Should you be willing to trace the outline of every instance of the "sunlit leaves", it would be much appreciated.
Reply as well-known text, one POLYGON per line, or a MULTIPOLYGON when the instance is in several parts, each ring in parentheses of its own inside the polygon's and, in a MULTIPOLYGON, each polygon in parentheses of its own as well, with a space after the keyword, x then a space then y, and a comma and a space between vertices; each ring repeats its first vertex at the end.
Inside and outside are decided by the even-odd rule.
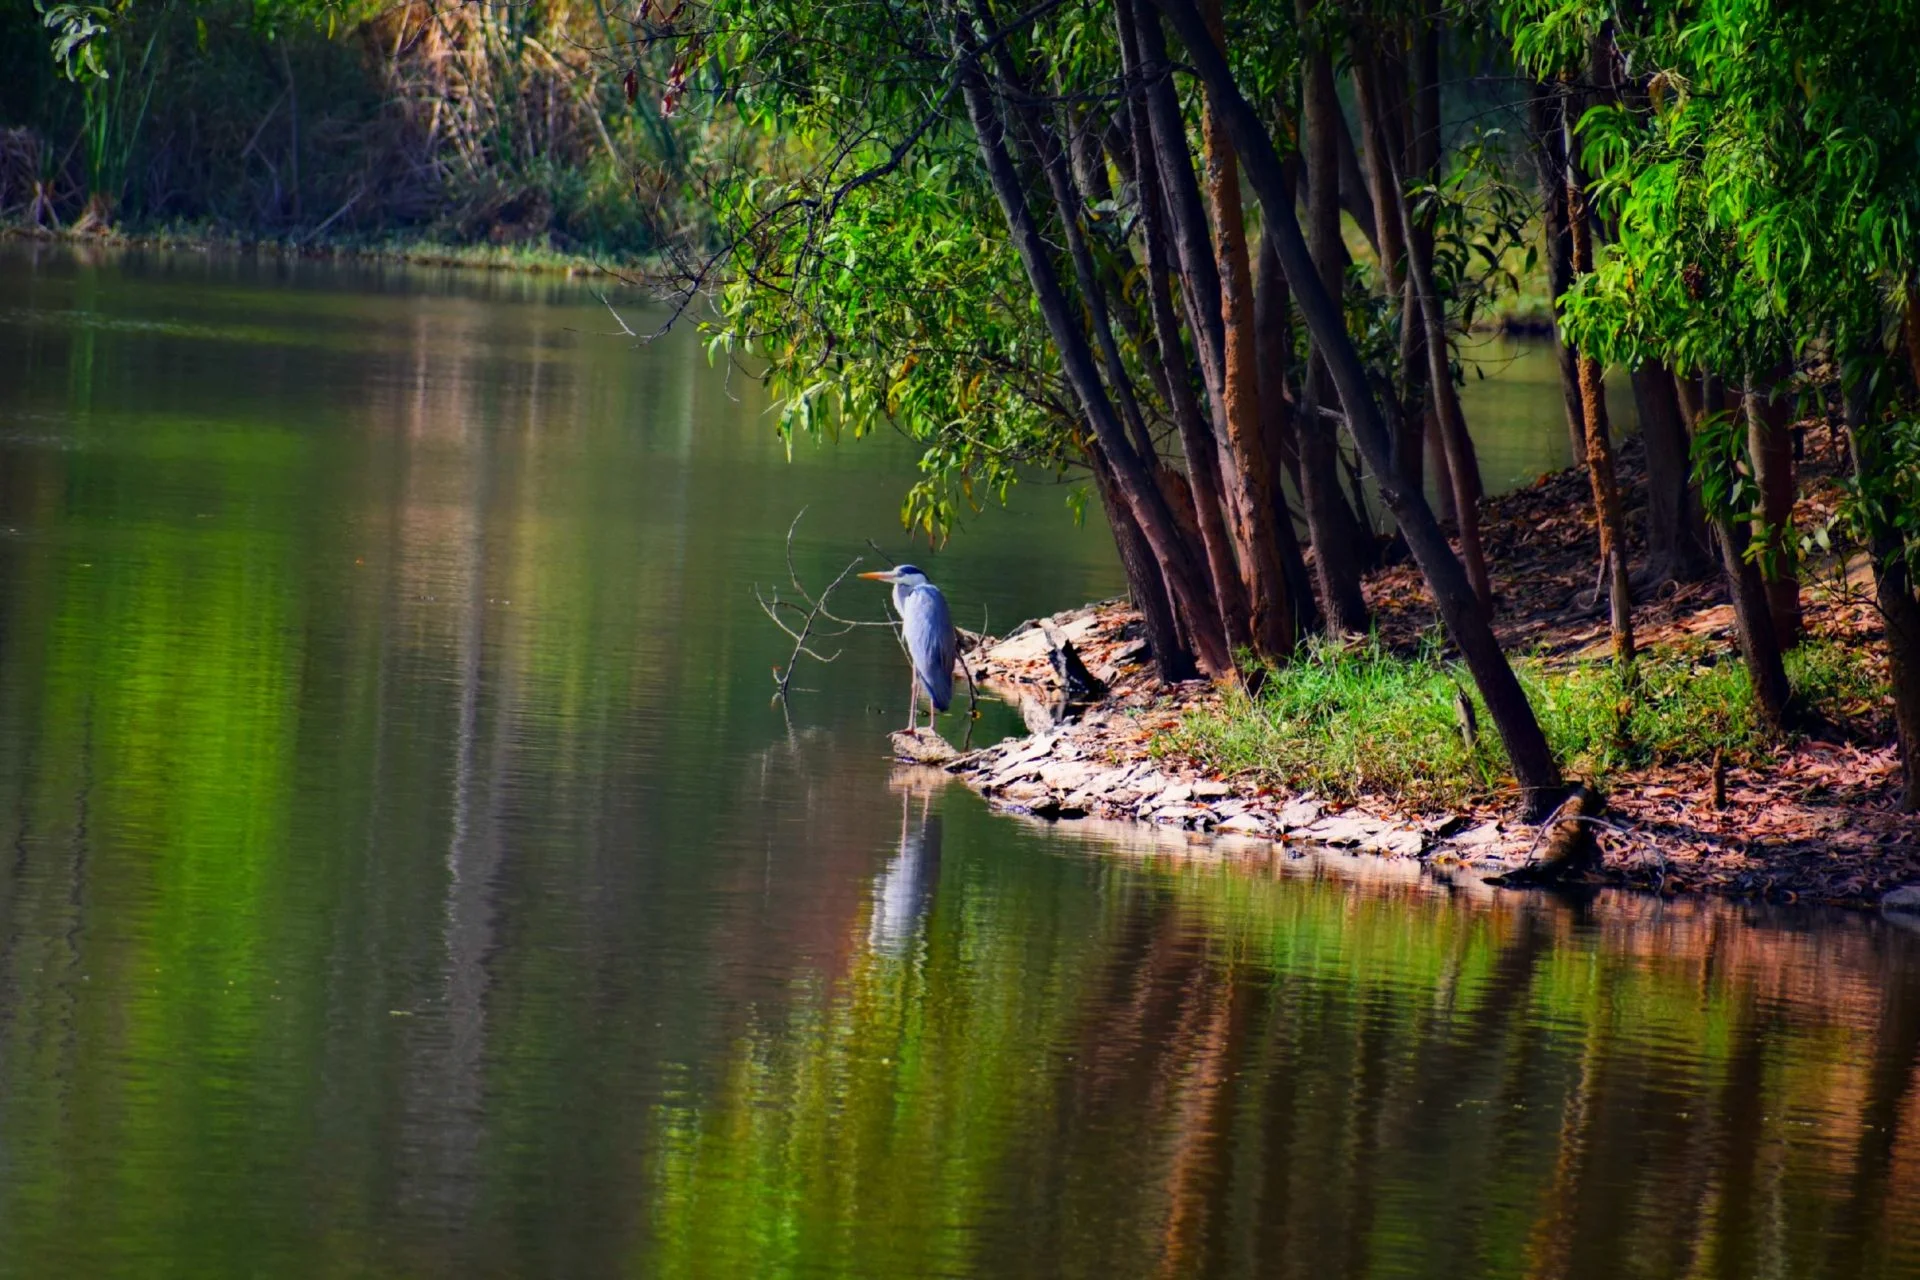
POLYGON ((104 39, 111 35, 112 12, 102 6, 66 3, 47 5, 44 0, 35 0, 35 10, 42 15, 43 23, 52 36, 51 53, 63 72, 70 80, 83 81, 108 78, 111 72, 101 57, 104 39))
POLYGON ((1053 400, 1056 360, 1024 285, 1020 264, 998 231, 998 213, 945 163, 910 161, 897 173, 846 196, 829 226, 803 218, 765 218, 791 191, 767 183, 741 189, 729 214, 734 225, 760 225, 751 271, 737 273, 720 294, 715 348, 744 355, 777 396, 781 433, 834 437, 891 425, 921 443, 924 478, 907 495, 902 514, 908 525, 939 538, 969 506, 1004 494, 1022 464, 1061 470, 1074 452, 1060 403, 1053 400))
MULTIPOLYGON (((1568 332, 1586 351, 1627 364, 1650 358, 1740 382, 1818 344, 1836 353, 1848 385, 1879 388, 1866 402, 1882 405, 1886 389, 1872 367, 1887 356, 1888 315, 1897 312, 1915 275, 1915 217, 1920 208, 1920 101, 1912 91, 1911 51, 1919 32, 1907 7, 1863 0, 1811 7, 1780 0, 1669 0, 1648 6, 1615 32, 1629 63, 1648 78, 1645 99, 1589 111, 1579 126, 1584 158, 1596 177, 1598 203, 1617 233, 1594 272, 1562 302, 1568 332)), ((1876 408, 1857 433, 1862 473, 1845 513, 1853 530, 1870 542, 1896 534, 1909 549, 1920 545, 1911 511, 1917 490, 1911 413, 1876 408)), ((1502 11, 1522 61, 1544 73, 1579 65, 1580 43, 1600 33, 1595 19, 1618 17, 1586 0, 1512 0, 1502 11)), ((1754 506, 1739 424, 1715 418, 1703 426, 1696 442, 1696 469, 1709 508, 1728 514, 1754 506)), ((1780 539, 1758 538, 1756 555, 1790 555, 1780 539)))

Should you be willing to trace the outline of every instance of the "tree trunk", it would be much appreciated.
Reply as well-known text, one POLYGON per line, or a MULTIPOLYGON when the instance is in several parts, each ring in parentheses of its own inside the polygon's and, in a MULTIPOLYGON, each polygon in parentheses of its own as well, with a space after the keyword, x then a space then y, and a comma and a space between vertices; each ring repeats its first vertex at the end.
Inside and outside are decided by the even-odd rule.
MULTIPOLYGON (((1427 460, 1432 467, 1433 485, 1438 501, 1436 509, 1439 519, 1446 525, 1457 526, 1457 515, 1454 498, 1455 489, 1442 435, 1433 419, 1433 412, 1430 402, 1415 407, 1423 422, 1423 435, 1427 460)), ((1419 349, 1423 363, 1425 354, 1423 346, 1419 349)), ((1416 299, 1414 306, 1417 314, 1418 304, 1416 299)), ((1423 376, 1421 385, 1426 384, 1423 376)))
MULTIPOLYGON (((1400 362, 1406 392, 1393 422, 1395 471, 1406 483, 1421 483, 1423 441, 1438 451, 1438 436, 1427 431, 1422 403, 1425 397, 1423 323, 1417 295, 1407 277, 1404 221, 1395 210, 1402 198, 1392 157, 1400 147, 1381 99, 1385 91, 1371 45, 1357 34, 1349 46, 1363 143, 1366 177, 1374 208, 1377 231, 1376 247, 1389 296, 1401 300, 1400 362)), ((1451 520, 1451 489, 1442 481, 1442 518, 1451 520)))
POLYGON ((1909 813, 1920 812, 1920 600, 1916 600, 1914 584, 1897 544, 1877 548, 1874 555, 1877 602, 1884 621, 1897 733, 1903 771, 1902 810, 1909 813))
POLYGON ((1557 314, 1560 302, 1574 283, 1572 235, 1569 225, 1567 191, 1564 175, 1568 172, 1563 106, 1560 96, 1548 85, 1536 83, 1529 98, 1529 122, 1542 199, 1544 245, 1554 317, 1554 344, 1574 467, 1584 464, 1586 433, 1576 354, 1566 339, 1557 314))
POLYGON ((1207 224, 1205 205, 1194 173, 1186 130, 1160 25, 1150 10, 1135 7, 1134 14, 1140 73, 1144 83, 1148 120, 1193 343, 1215 417, 1216 428, 1224 432, 1224 335, 1220 277, 1207 224))
MULTIPOLYGON (((1101 275, 1085 239, 1082 225, 1090 219, 1081 201, 1066 148, 1043 116, 1007 41, 995 41, 991 48, 1012 109, 1022 127, 1011 136, 1016 140, 1024 132, 1032 158, 1044 176, 1066 244, 1080 293, 1097 344, 1112 397, 1142 463, 1151 469, 1157 454, 1114 333, 1101 275)), ((982 23, 990 22, 985 0, 975 0, 982 23)))
MULTIPOLYGON (((1129 122, 1135 156, 1136 189, 1144 230, 1147 284, 1159 358, 1165 372, 1168 401, 1182 443, 1199 526, 1223 633, 1232 652, 1252 645, 1248 628, 1249 610, 1231 538, 1224 520, 1216 444, 1195 397, 1192 377, 1171 300, 1168 277, 1171 267, 1156 153, 1152 145, 1143 96, 1137 89, 1129 98, 1129 122)), ((1122 53, 1130 79, 1140 66, 1131 5, 1124 0, 1118 7, 1122 53)))
MULTIPOLYGON (((1252 613, 1249 623, 1257 654, 1276 661, 1292 653, 1298 638, 1274 526, 1276 469, 1266 456, 1260 412, 1252 272, 1242 204, 1238 160, 1209 97, 1202 116, 1209 203, 1212 211, 1220 279, 1223 330, 1223 426, 1236 466, 1224 475, 1229 521, 1245 554, 1241 561, 1252 613)), ((1218 0, 1209 0, 1208 18, 1219 39, 1220 15, 1218 0)))
POLYGON ((1134 453, 1103 384, 1075 308, 1069 302, 1045 242, 1027 204, 1026 194, 1006 145, 1004 131, 978 58, 978 47, 969 18, 959 14, 956 33, 963 94, 985 168, 1068 379, 1099 445, 1114 469, 1115 488, 1139 526, 1158 563, 1173 604, 1184 617, 1203 671, 1220 676, 1232 670, 1232 658, 1217 622, 1206 582, 1193 562, 1181 533, 1145 462, 1134 453))
MULTIPOLYGON (((1437 435, 1429 430, 1429 416, 1424 378, 1419 374, 1426 364, 1417 299, 1409 286, 1401 291, 1402 318, 1399 350, 1404 392, 1398 406, 1398 420, 1394 425, 1394 466, 1404 483, 1417 488, 1424 486, 1428 452, 1439 447, 1437 435)), ((1436 462, 1435 477, 1443 496, 1450 493, 1450 478, 1442 457, 1436 462)), ((1442 519, 1448 518, 1449 500, 1442 519)))
MULTIPOLYGON (((1790 691, 1759 568, 1746 558, 1750 527, 1743 521, 1717 512, 1711 521, 1733 608, 1736 638, 1754 690, 1756 705, 1766 726, 1775 733, 1785 725, 1790 691)), ((1724 393, 1717 379, 1706 378, 1697 395, 1690 380, 1676 378, 1676 388, 1684 412, 1698 430, 1704 415, 1725 410, 1724 393)))
MULTIPOLYGON (((1868 541, 1875 579, 1877 605, 1883 620, 1898 743, 1902 764, 1902 811, 1920 812, 1920 604, 1905 556, 1902 535, 1884 516, 1873 523, 1868 541)), ((1856 390, 1847 396, 1846 409, 1850 452, 1856 478, 1865 486, 1887 466, 1879 423, 1873 419, 1865 390, 1856 390)), ((1917 382, 1920 378, 1920 333, 1914 328, 1915 313, 1908 307, 1908 353, 1917 382)))
MULTIPOLYGON (((1620 494, 1612 446, 1600 362, 1592 356, 1581 354, 1578 363, 1587 464, 1598 526, 1600 563, 1609 583, 1610 631, 1615 662, 1625 671, 1635 658, 1631 594, 1620 494)), ((1592 272, 1591 225, 1580 167, 1569 161, 1566 186, 1569 224, 1573 247, 1573 268, 1577 276, 1592 272)))
POLYGON ((1481 540, 1476 478, 1478 473, 1448 363, 1444 318, 1432 274, 1432 264, 1422 240, 1411 227, 1403 201, 1399 208, 1409 255, 1409 278, 1417 295, 1424 330, 1422 338, 1427 358, 1427 377, 1437 433, 1443 447, 1463 559, 1472 588, 1484 607, 1492 609, 1492 589, 1481 540))
MULTIPOLYGON (((1406 278, 1414 295, 1426 359, 1426 375, 1436 431, 1444 452, 1461 552, 1471 586, 1484 607, 1491 608, 1492 590, 1480 537, 1478 501, 1478 470, 1448 365, 1445 323, 1433 278, 1429 236, 1414 226, 1407 206, 1388 110, 1376 72, 1366 69, 1360 78, 1366 87, 1356 94, 1376 170, 1384 171, 1386 203, 1383 220, 1397 223, 1399 241, 1406 254, 1406 278)), ((1355 64, 1362 69, 1368 65, 1363 58, 1355 64)))
POLYGON ((1760 559, 1773 626, 1781 649, 1791 649, 1800 642, 1803 626, 1792 519, 1797 484, 1791 434, 1792 405, 1784 385, 1792 367, 1785 362, 1763 379, 1750 379, 1746 397, 1749 450, 1761 499, 1760 517, 1753 532, 1766 543, 1760 559))
POLYGON ((1421 14, 1417 20, 1413 62, 1414 84, 1412 103, 1414 127, 1409 150, 1413 170, 1423 181, 1432 182, 1439 177, 1439 162, 1442 150, 1439 75, 1439 33, 1432 10, 1421 14))
POLYGON ((1477 466, 1448 365, 1443 320, 1432 280, 1431 264, 1417 247, 1412 273, 1419 290, 1424 321, 1429 387, 1434 409, 1434 424, 1443 449, 1463 559, 1471 584, 1485 607, 1492 609, 1492 590, 1481 539, 1478 501, 1477 466))
POLYGON ((1171 684, 1197 676, 1193 655, 1182 640, 1159 566, 1127 503, 1120 497, 1112 472, 1097 448, 1089 451, 1096 480, 1128 583, 1130 598, 1142 615, 1157 674, 1163 682, 1171 684))
POLYGON ((1405 488, 1391 469, 1391 443, 1361 360, 1345 330, 1343 315, 1320 281, 1294 212, 1294 200, 1279 157, 1258 115, 1238 89, 1225 59, 1191 0, 1153 0, 1178 31, 1246 168, 1308 331, 1325 358, 1344 407, 1347 424, 1428 583, 1449 636, 1459 648, 1500 735, 1524 798, 1524 812, 1536 822, 1550 812, 1565 793, 1560 770, 1523 690, 1499 646, 1486 611, 1446 541, 1422 493, 1405 488))
POLYGON ((1305 562, 1282 480, 1289 458, 1298 483, 1298 443, 1288 397, 1287 374, 1292 355, 1291 302, 1278 256, 1269 238, 1263 235, 1256 267, 1255 324, 1263 436, 1270 464, 1274 467, 1272 491, 1276 529, 1297 625, 1302 635, 1315 633, 1324 626, 1322 609, 1316 602, 1313 580, 1305 562))
POLYGON ((1751 679, 1761 717, 1770 730, 1777 731, 1785 725, 1790 689, 1766 597, 1766 587, 1757 565, 1746 558, 1750 527, 1739 519, 1715 519, 1714 527, 1734 609, 1736 638, 1751 679))
POLYGON ((1657 361, 1648 361, 1631 374, 1647 462, 1647 522, 1648 562, 1643 573, 1647 590, 1669 581, 1693 581, 1705 576, 1710 566, 1699 500, 1691 482, 1690 438, 1676 395, 1673 371, 1657 361))
POLYGON ((1343 112, 1337 126, 1335 141, 1339 149, 1340 205, 1352 218, 1377 256, 1381 248, 1375 210, 1367 180, 1361 168, 1357 149, 1343 112))
MULTIPOLYGON (((1315 555, 1314 567, 1330 635, 1364 634, 1370 629, 1370 614, 1361 589, 1361 568, 1351 514, 1339 486, 1338 447, 1333 424, 1318 410, 1337 401, 1324 362, 1316 348, 1310 356, 1308 410, 1299 424, 1302 493, 1315 555)), ((1322 284, 1337 299, 1344 284, 1345 252, 1340 240, 1340 210, 1337 198, 1338 151, 1335 130, 1339 109, 1331 62, 1323 49, 1309 49, 1303 67, 1303 127, 1308 175, 1308 244, 1322 284)), ((1297 0, 1301 31, 1309 28, 1310 0, 1297 0)))
MULTIPOLYGON (((1408 175, 1425 184, 1438 182, 1440 155, 1440 120, 1437 31, 1429 14, 1417 20, 1412 52, 1413 86, 1401 105, 1401 116, 1410 118, 1405 129, 1404 166, 1400 169, 1403 207, 1408 209, 1407 237, 1425 262, 1431 280, 1435 241, 1430 229, 1411 220, 1405 189, 1408 175)), ((1453 398, 1453 417, 1460 424, 1453 455, 1465 460, 1467 486, 1476 505, 1486 495, 1476 451, 1449 377, 1447 394, 1453 398)))

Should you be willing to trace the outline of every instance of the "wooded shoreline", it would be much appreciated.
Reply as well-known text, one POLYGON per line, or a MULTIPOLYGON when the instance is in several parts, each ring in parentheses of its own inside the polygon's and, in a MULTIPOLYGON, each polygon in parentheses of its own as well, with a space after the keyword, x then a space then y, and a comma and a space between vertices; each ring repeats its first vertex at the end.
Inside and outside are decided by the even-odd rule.
POLYGON ((56 231, 14 222, 0 222, 0 242, 58 246, 78 252, 157 252, 274 260, 407 265, 564 276, 570 278, 612 275, 616 278, 657 265, 651 258, 616 259, 523 246, 441 241, 428 236, 395 235, 373 239, 350 236, 291 239, 264 233, 251 235, 208 228, 187 227, 140 230, 109 228, 91 231, 56 231))
MULTIPOLYGON (((1198 681, 1164 688, 1154 679, 1138 612, 1122 600, 1072 609, 980 643, 967 659, 986 689, 1023 709, 1033 733, 943 763, 996 806, 1051 819, 1096 818, 1143 822, 1188 832, 1195 839, 1236 836, 1226 853, 1325 846, 1400 858, 1487 879, 1511 874, 1543 856, 1542 829, 1513 821, 1513 803, 1495 787, 1448 795, 1418 786, 1362 785, 1330 792, 1208 758, 1195 724, 1258 714, 1262 701, 1198 681), (1103 688, 1098 698, 1064 706, 1053 652, 1070 645, 1103 688)), ((1671 739, 1662 758, 1625 759, 1602 778, 1610 808, 1598 833, 1599 857, 1571 880, 1651 891, 1872 907, 1888 892, 1920 880, 1920 833, 1898 810, 1892 790, 1900 762, 1873 728, 1772 742, 1753 734, 1746 748, 1718 749, 1698 725, 1641 726, 1642 735, 1671 739)), ((1517 648, 1518 636, 1555 671, 1605 669, 1605 604, 1579 583, 1591 520, 1555 525, 1539 517, 1587 479, 1575 469, 1488 503, 1485 523, 1496 543, 1525 530, 1539 533, 1527 556, 1495 583, 1504 596, 1523 578, 1546 585, 1531 603, 1509 599, 1502 643, 1517 648)), ((1643 661, 1672 664, 1683 681, 1690 663, 1709 662, 1693 679, 1712 681, 1711 653, 1728 643, 1733 619, 1724 592, 1705 586, 1675 596, 1642 620, 1649 642, 1643 661)), ((1808 641, 1844 658, 1868 643, 1876 618, 1861 597, 1858 564, 1853 577, 1809 574, 1808 641)), ((1370 574, 1367 595, 1383 622, 1371 643, 1409 663, 1432 619, 1410 565, 1370 574)), ((1845 696, 1885 705, 1885 672, 1867 670, 1845 696)), ((1623 459, 1625 476, 1638 482, 1642 447, 1635 440, 1623 459)), ((1698 701, 1649 713, 1676 717, 1699 711, 1698 701)), ((1407 751, 1405 743, 1381 741, 1376 752, 1407 751)), ((926 743, 904 743, 907 754, 920 756, 926 743)))

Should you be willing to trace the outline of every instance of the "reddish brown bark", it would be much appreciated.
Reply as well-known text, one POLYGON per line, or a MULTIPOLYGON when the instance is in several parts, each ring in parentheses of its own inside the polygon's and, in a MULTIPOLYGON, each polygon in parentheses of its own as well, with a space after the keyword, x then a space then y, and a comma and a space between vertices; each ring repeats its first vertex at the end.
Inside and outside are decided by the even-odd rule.
MULTIPOLYGON (((1583 353, 1578 360, 1578 375, 1585 439, 1585 454, 1598 525, 1600 565, 1608 580, 1610 633, 1615 661, 1623 667, 1632 664, 1635 654, 1630 588, 1620 495, 1604 395, 1601 364, 1594 358, 1583 353)), ((1574 273, 1582 275, 1592 271, 1591 224, 1579 167, 1570 161, 1566 191, 1574 273)))
POLYGON ((1082 325, 1063 288, 1048 247, 1035 222, 1018 171, 1006 146, 1006 133, 978 59, 980 51, 969 20, 961 16, 957 31, 963 93, 982 161, 1040 309, 1061 358, 1064 373, 1113 472, 1116 491, 1136 521, 1154 555, 1174 606, 1183 616, 1202 669, 1215 676, 1232 670, 1232 658, 1217 621, 1208 585, 1146 463, 1134 452, 1105 386, 1082 325))
POLYGON ((1141 612, 1156 672, 1168 684, 1192 678, 1198 673, 1192 654, 1183 638, 1157 562, 1126 501, 1119 493, 1112 473, 1098 447, 1088 450, 1096 482, 1129 586, 1129 597, 1141 612))
MULTIPOLYGON (((1224 440, 1233 457, 1233 469, 1222 469, 1228 518, 1241 552, 1241 565, 1250 608, 1249 627, 1257 654, 1270 659, 1285 658, 1295 646, 1297 633, 1275 529, 1274 470, 1267 456, 1261 425, 1252 273, 1241 197, 1239 167, 1234 149, 1209 101, 1202 115, 1208 199, 1212 214, 1221 291, 1224 440)), ((1221 19, 1218 0, 1209 0, 1207 16, 1218 40, 1221 19)))
MULTIPOLYGON (((1418 299, 1407 278, 1403 220, 1395 209, 1401 197, 1394 166, 1388 161, 1401 145, 1392 130, 1390 114, 1380 106, 1384 90, 1371 43, 1357 34, 1349 47, 1364 150, 1364 171, 1375 214, 1375 245, 1388 293, 1402 301, 1400 362, 1407 388, 1393 423, 1395 472, 1414 488, 1421 485, 1423 444, 1440 449, 1439 437, 1426 431, 1423 326, 1418 299)), ((1451 520, 1452 498, 1447 482, 1441 482, 1441 518, 1451 520)))
POLYGON ((1302 635, 1315 633, 1323 626, 1323 616, 1317 604, 1313 580, 1305 562, 1283 482, 1285 473, 1291 473, 1298 488, 1298 448, 1287 385, 1287 375, 1292 353, 1291 301, 1279 260, 1271 242, 1263 237, 1256 264, 1255 327, 1261 390, 1262 431, 1270 464, 1276 468, 1272 489, 1277 534, 1297 626, 1302 635))
POLYGON ((1676 396, 1673 372, 1659 361, 1648 361, 1631 374, 1647 465, 1647 534, 1648 562, 1643 571, 1643 585, 1649 587, 1673 580, 1690 581, 1706 576, 1712 567, 1700 503, 1691 479, 1690 436, 1676 396))
MULTIPOLYGON (((1217 447, 1197 400, 1169 285, 1172 255, 1162 198, 1160 171, 1147 118, 1144 92, 1135 91, 1129 97, 1128 122, 1134 155, 1136 190, 1142 217, 1149 302, 1165 393, 1181 442, 1194 499, 1195 512, 1224 635, 1233 651, 1252 646, 1247 599, 1231 537, 1225 522, 1217 447)), ((1131 4, 1123 2, 1117 6, 1122 56, 1130 78, 1137 77, 1140 63, 1131 4)))
MULTIPOLYGON (((1419 239, 1408 233, 1410 279, 1417 294, 1424 327, 1423 342, 1427 357, 1428 387, 1437 433, 1443 446, 1462 559, 1473 589, 1484 607, 1492 608, 1492 591, 1481 538, 1476 478, 1479 474, 1448 363, 1445 323, 1433 279, 1431 261, 1419 239)), ((1406 218, 1405 203, 1401 201, 1401 215, 1406 218)))
POLYGON ((1460 555, 1473 590, 1483 606, 1491 608, 1492 591, 1480 535, 1478 501, 1478 469, 1447 361, 1446 325, 1433 279, 1430 242, 1413 223, 1405 199, 1401 163, 1395 142, 1396 128, 1390 114, 1398 108, 1384 99, 1379 76, 1365 57, 1356 56, 1356 96, 1370 148, 1372 169, 1385 174, 1385 219, 1397 224, 1399 242, 1405 254, 1406 279, 1414 296, 1426 361, 1426 382, 1436 433, 1444 451, 1450 493, 1460 544, 1460 555))

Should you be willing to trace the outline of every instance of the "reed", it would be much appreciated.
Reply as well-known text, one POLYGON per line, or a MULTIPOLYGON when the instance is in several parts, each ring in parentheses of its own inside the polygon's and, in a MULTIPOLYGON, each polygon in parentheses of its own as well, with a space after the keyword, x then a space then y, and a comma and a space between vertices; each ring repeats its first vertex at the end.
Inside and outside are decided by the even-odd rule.
POLYGON ((391 238, 628 258, 654 250, 667 235, 699 234, 698 219, 681 195, 689 146, 639 77, 628 94, 627 67, 650 68, 652 55, 621 46, 622 26, 597 5, 485 3, 445 6, 416 0, 388 7, 289 3, 188 5, 179 0, 128 9, 97 45, 104 75, 72 81, 57 76, 30 0, 0 0, 0 70, 13 88, 0 95, 0 221, 46 229, 143 231, 196 225, 216 237, 243 236, 294 243, 391 238))

